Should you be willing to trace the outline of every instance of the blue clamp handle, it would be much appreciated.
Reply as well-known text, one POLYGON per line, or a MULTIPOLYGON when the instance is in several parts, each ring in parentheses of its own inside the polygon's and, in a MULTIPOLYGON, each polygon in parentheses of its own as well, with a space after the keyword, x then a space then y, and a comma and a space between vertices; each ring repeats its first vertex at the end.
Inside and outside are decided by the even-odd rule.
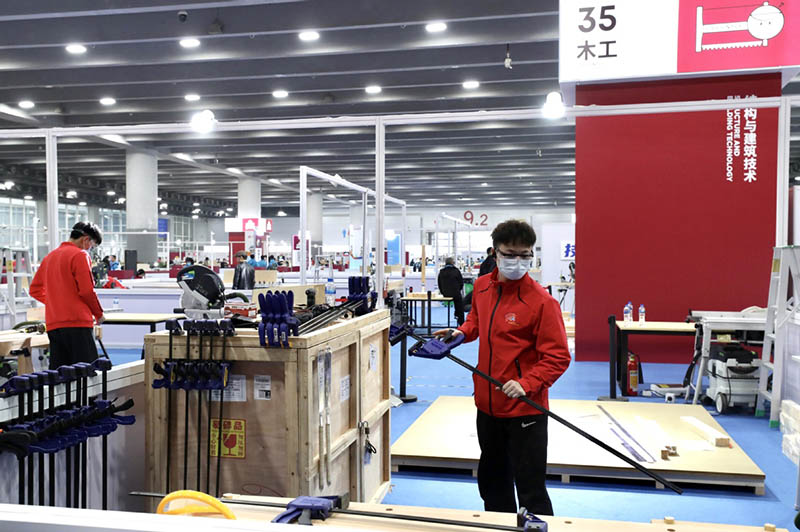
POLYGON ((462 344, 465 338, 464 333, 454 337, 446 338, 444 340, 434 339, 418 343, 411 347, 408 352, 409 355, 424 358, 439 360, 449 355, 452 349, 462 344))
POLYGON ((300 496, 287 504, 287 509, 272 520, 272 522, 279 523, 291 523, 300 520, 300 524, 310 524, 311 519, 324 519, 328 517, 338 497, 320 497, 300 496), (304 513, 308 514, 306 519, 300 519, 304 513))

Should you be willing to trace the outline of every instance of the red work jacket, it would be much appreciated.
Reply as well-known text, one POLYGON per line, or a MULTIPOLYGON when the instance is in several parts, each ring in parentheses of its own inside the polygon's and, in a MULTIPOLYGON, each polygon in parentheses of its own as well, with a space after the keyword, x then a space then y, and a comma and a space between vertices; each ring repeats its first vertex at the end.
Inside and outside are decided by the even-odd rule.
POLYGON ((45 305, 45 314, 46 326, 48 330, 71 327, 82 327, 91 328, 94 324, 94 318, 100 318, 104 313, 94 290, 94 280, 91 272, 89 256, 72 242, 64 242, 44 258, 30 286, 30 295, 45 305))
MULTIPOLYGON (((478 369, 505 383, 510 380, 519 381, 529 398, 548 409, 548 389, 565 372, 571 360, 560 306, 554 298, 527 274, 517 281, 499 282, 497 268, 492 273, 479 277, 474 286, 471 310, 465 323, 458 328, 465 334, 465 343, 480 338, 478 369)), ((492 384, 474 374, 475 402, 478 409, 490 415, 504 418, 540 414, 538 410, 516 399, 509 398, 492 384)))

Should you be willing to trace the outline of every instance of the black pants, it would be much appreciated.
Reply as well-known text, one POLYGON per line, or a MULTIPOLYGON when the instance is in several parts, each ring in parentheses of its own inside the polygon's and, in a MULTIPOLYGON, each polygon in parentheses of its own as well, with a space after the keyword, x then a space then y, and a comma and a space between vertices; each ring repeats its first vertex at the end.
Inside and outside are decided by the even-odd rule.
POLYGON ((50 358, 49 368, 54 370, 63 365, 70 365, 79 362, 86 362, 90 363, 97 359, 98 355, 92 328, 78 327, 71 327, 48 331, 50 358))
POLYGON ((511 512, 516 514, 517 508, 514 492, 515 485, 520 506, 537 515, 553 515, 552 505, 545 486, 547 455, 547 416, 537 415, 509 418, 497 418, 484 413, 479 410, 477 416, 477 432, 481 453, 478 470, 478 486, 486 511, 511 512))
POLYGON ((454 315, 457 322, 459 326, 463 324, 465 319, 464 316, 464 301, 462 296, 459 292, 457 295, 453 296, 454 311, 454 315))

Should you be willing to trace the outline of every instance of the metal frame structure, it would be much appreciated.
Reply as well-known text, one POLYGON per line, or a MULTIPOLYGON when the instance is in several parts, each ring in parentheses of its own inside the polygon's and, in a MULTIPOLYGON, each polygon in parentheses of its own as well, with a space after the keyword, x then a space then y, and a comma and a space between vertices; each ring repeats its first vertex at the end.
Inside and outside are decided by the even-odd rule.
MULTIPOLYGON (((385 213, 385 139, 387 127, 401 125, 509 120, 529 120, 545 118, 540 109, 407 114, 403 115, 244 121, 240 122, 217 122, 215 131, 259 131, 281 129, 302 129, 334 127, 374 127, 376 142, 376 216, 377 236, 376 249, 383 249, 385 213)), ((776 246, 788 245, 788 168, 790 111, 792 106, 800 106, 800 96, 743 99, 739 100, 723 100, 575 107, 566 110, 565 119, 580 117, 714 111, 741 108, 779 108, 778 165, 776 207, 776 246)), ((36 128, 25 128, 0 130, 0 139, 17 138, 41 138, 45 139, 46 155, 48 220, 49 235, 58 235, 58 215, 57 137, 107 137, 111 135, 140 134, 195 133, 188 122, 143 125, 36 128)), ((383 259, 376 262, 376 283, 381 287, 384 280, 383 259)), ((51 236, 50 249, 58 245, 51 236)))

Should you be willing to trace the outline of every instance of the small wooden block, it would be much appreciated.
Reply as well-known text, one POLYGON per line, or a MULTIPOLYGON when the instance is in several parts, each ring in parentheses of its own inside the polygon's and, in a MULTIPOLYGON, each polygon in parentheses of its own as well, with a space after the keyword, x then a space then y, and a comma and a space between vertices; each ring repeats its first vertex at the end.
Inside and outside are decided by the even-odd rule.
POLYGON ((776 524, 766 523, 764 525, 764 530, 767 532, 775 532, 776 530, 776 524))
POLYGON ((696 418, 691 416, 681 416, 681 420, 691 426, 693 430, 716 447, 730 447, 730 437, 696 418))
POLYGON ((665 516, 664 519, 664 523, 667 524, 674 524, 675 522, 675 521, 674 517, 669 516, 665 516))
POLYGON ((664 460, 668 460, 669 458, 670 453, 669 449, 662 449, 661 452, 661 459, 664 460))

